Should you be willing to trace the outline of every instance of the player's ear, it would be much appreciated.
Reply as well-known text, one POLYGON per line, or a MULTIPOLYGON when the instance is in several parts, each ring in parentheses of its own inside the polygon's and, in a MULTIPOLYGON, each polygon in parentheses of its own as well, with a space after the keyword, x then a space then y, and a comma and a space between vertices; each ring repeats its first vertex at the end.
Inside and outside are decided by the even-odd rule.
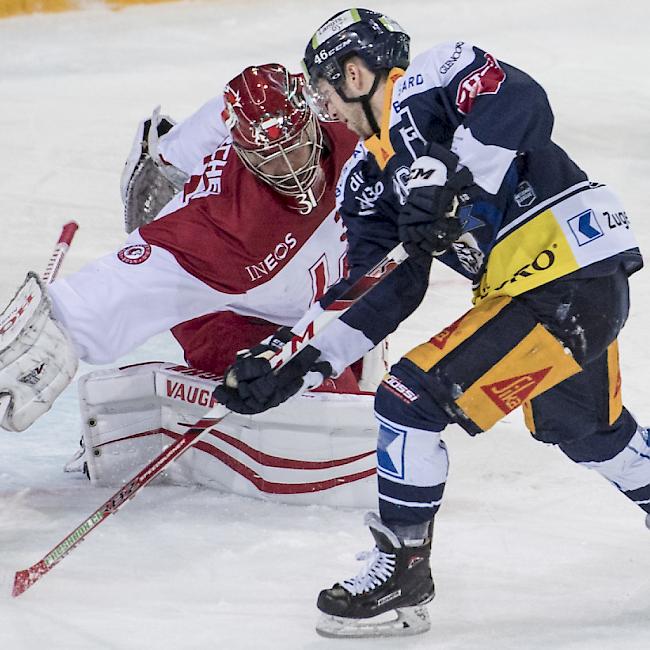
POLYGON ((361 93, 363 89, 363 82, 364 76, 362 71, 364 66, 360 59, 357 57, 353 57, 344 64, 344 71, 345 79, 349 89, 354 90, 361 93))

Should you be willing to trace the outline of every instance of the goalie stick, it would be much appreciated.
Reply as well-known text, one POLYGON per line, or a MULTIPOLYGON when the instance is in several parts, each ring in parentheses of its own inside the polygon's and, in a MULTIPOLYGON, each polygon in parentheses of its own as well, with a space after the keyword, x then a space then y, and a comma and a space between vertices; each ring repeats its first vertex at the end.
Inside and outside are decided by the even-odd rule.
MULTIPOLYGON (((165 449, 135 476, 124 484, 120 489, 70 533, 40 560, 27 569, 16 572, 12 594, 14 598, 22 594, 55 566, 71 551, 81 543, 91 531, 136 495, 138 491, 160 474, 170 463, 180 456, 203 437, 231 411, 218 404, 212 408, 180 438, 165 449)), ((270 360, 272 367, 277 370, 308 345, 311 340, 331 322, 341 316, 383 279, 409 257, 401 243, 394 248, 363 276, 353 284, 343 296, 331 304, 300 332, 295 334, 270 360)))
MULTIPOLYGON (((45 270, 41 278, 44 284, 49 284, 54 281, 60 269, 66 254, 79 227, 75 221, 71 221, 63 225, 59 238, 48 262, 45 270)), ((10 395, 0 395, 0 422, 2 421, 11 401, 10 395)))

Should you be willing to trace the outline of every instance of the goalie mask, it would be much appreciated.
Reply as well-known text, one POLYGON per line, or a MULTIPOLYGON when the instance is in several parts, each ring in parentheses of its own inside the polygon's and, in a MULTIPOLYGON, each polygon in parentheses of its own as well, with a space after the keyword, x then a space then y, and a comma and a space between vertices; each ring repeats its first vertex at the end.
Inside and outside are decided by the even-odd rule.
POLYGON ((281 64, 266 64, 247 68, 224 88, 225 109, 222 116, 231 133, 234 147, 243 164, 262 180, 279 193, 291 197, 308 197, 310 205, 314 206, 322 194, 325 186, 323 173, 319 166, 322 147, 322 131, 317 119, 310 110, 303 95, 304 81, 302 75, 291 75, 281 64))

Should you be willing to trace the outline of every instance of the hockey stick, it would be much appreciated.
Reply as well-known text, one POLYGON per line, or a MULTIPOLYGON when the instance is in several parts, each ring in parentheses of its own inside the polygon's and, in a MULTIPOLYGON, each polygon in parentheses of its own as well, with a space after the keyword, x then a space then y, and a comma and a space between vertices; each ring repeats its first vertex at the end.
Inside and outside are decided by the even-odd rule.
MULTIPOLYGON (((93 530, 108 517, 116 512, 170 464, 208 433, 208 431, 231 412, 222 405, 217 404, 212 408, 180 438, 169 446, 70 533, 46 555, 39 561, 27 569, 19 571, 15 574, 12 596, 17 597, 23 593, 56 565, 93 530)), ((409 256, 400 243, 378 263, 356 282, 349 289, 342 297, 331 304, 300 332, 295 334, 270 360, 272 367, 276 370, 308 345, 311 340, 331 322, 341 316, 409 256)))
MULTIPOLYGON (((63 226, 58 240, 42 276, 42 281, 46 284, 53 282, 56 277, 77 230, 79 226, 75 221, 70 221, 63 226)), ((11 397, 7 394, 0 396, 0 421, 1 423, 11 402, 11 397)))

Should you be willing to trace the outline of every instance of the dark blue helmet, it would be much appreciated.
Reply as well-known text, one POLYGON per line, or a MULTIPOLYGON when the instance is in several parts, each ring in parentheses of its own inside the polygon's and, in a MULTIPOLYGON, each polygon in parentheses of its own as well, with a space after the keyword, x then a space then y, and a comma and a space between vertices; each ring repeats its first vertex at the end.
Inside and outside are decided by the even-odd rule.
POLYGON ((323 24, 312 37, 306 49, 303 64, 308 82, 314 85, 320 78, 327 81, 336 88, 344 81, 343 65, 348 58, 355 55, 360 57, 372 71, 389 70, 396 67, 405 69, 409 64, 409 48, 410 38, 396 21, 378 12, 359 8, 353 8, 338 13, 323 24))

